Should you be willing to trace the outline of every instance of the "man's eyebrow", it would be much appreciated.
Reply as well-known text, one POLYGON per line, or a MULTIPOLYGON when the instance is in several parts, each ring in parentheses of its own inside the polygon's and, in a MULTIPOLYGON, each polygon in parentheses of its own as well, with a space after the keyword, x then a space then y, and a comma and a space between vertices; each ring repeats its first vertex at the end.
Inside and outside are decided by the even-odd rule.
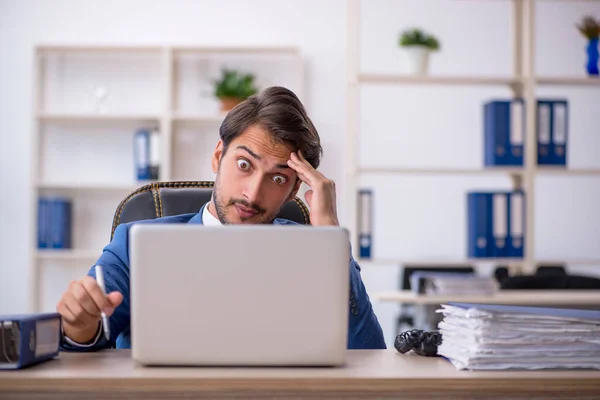
POLYGON ((247 147, 248 146, 243 145, 239 145, 238 147, 237 145, 237 149, 241 149, 246 151, 247 152, 253 157, 258 160, 259 160, 262 158, 247 147))
MULTIPOLYGON (((248 148, 248 147, 244 145, 241 145, 237 146, 237 149, 241 149, 246 151, 247 152, 254 158, 258 160, 261 160, 261 156, 258 155, 248 148)), ((278 164, 274 167, 276 168, 281 169, 289 169, 290 167, 286 164, 278 164)))

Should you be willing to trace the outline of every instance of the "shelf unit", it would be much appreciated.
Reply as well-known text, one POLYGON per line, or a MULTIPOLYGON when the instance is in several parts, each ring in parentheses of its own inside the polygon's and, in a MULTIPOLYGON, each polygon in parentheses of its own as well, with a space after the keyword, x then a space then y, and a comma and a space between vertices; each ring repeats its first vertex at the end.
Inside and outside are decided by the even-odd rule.
POLYGON ((214 180, 209 159, 218 140, 218 129, 226 114, 220 111, 218 102, 213 96, 210 81, 217 78, 222 67, 235 68, 254 73, 258 89, 273 85, 281 85, 292 89, 305 104, 304 61, 297 47, 233 46, 181 46, 41 45, 34 48, 34 88, 32 157, 34 161, 30 181, 33 194, 29 269, 29 311, 36 312, 54 309, 47 299, 58 301, 57 294, 65 290, 68 284, 63 276, 84 273, 91 267, 109 240, 113 214, 119 202, 132 191, 148 182, 135 180, 132 151, 133 133, 139 127, 157 127, 160 133, 160 165, 159 180, 214 180), (37 249, 37 199, 42 195, 65 196, 73 199, 73 246, 69 249, 37 249), (42 279, 45 267, 60 268, 58 275, 42 279), (82 267, 81 271, 73 271, 74 265, 82 267))
POLYGON ((472 87, 481 86, 499 86, 509 88, 514 97, 523 97, 526 104, 534 104, 536 86, 574 86, 595 88, 600 86, 600 79, 588 77, 554 76, 536 76, 534 67, 535 49, 535 14, 536 0, 507 0, 512 6, 513 27, 510 38, 513 56, 512 76, 415 76, 396 74, 367 73, 360 70, 361 51, 360 47, 361 17, 361 0, 348 0, 347 43, 347 144, 345 169, 347 173, 345 198, 348 208, 348 218, 353 246, 356 253, 358 225, 357 196, 360 177, 366 174, 429 176, 465 175, 474 176, 504 175, 510 177, 514 189, 522 189, 526 192, 525 255, 523 259, 466 259, 461 260, 441 259, 427 260, 387 259, 362 259, 355 255, 361 264, 384 265, 394 264, 463 266, 491 263, 515 267, 521 271, 532 272, 537 265, 545 264, 570 263, 586 265, 600 265, 600 260, 541 260, 534 257, 535 234, 534 229, 534 210, 536 177, 540 175, 600 176, 600 168, 590 168, 580 169, 537 165, 536 120, 535 107, 526 107, 525 161, 523 167, 487 167, 483 165, 479 168, 422 168, 374 166, 361 166, 358 153, 360 102, 360 89, 363 84, 393 86, 420 85, 425 87, 436 86, 472 87))

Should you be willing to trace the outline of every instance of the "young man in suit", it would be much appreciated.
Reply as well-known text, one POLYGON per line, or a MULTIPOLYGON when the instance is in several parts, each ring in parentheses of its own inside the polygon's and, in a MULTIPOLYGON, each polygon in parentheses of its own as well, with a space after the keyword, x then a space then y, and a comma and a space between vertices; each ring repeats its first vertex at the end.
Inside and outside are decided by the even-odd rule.
MULTIPOLYGON (((216 176, 212 199, 195 214, 185 214, 123 224, 118 226, 111 241, 104 249, 97 263, 103 266, 107 296, 103 294, 96 281, 94 267, 81 280, 71 282, 58 303, 57 310, 62 315, 63 329, 62 349, 75 351, 94 350, 111 347, 131 348, 130 324, 128 230, 133 223, 192 223, 208 225, 235 224, 294 224, 290 221, 276 218, 283 205, 295 197, 303 181, 311 188, 304 196, 310 208, 310 221, 313 226, 338 226, 335 184, 318 171, 322 150, 318 133, 296 95, 287 89, 280 87, 271 87, 241 103, 228 113, 220 128, 220 139, 213 153, 212 166, 216 176), (102 334, 101 310, 109 316, 111 336, 110 344, 102 334)), ((348 345, 350 349, 385 348, 382 330, 374 313, 360 275, 360 267, 352 258, 349 263, 350 295, 348 345)))

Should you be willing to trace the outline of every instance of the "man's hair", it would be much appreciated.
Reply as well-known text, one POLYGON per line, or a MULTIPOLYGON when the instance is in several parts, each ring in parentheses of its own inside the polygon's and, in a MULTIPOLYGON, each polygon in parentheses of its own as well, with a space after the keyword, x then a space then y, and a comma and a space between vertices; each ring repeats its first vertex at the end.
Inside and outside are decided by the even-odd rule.
POLYGON ((283 87, 274 86, 266 89, 260 93, 249 97, 230 111, 225 118, 220 128, 220 137, 223 143, 225 152, 232 141, 250 127, 256 125, 266 130, 272 137, 276 143, 282 143, 288 146, 294 151, 300 150, 305 159, 316 169, 319 165, 322 152, 319 135, 300 100, 292 91, 283 87))

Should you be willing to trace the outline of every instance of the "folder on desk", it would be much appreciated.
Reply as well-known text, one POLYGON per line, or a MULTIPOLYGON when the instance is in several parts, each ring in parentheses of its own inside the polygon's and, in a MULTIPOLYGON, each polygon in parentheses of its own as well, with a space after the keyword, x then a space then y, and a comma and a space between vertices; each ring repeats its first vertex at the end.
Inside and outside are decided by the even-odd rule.
POLYGON ((0 369, 21 369, 56 357, 59 353, 59 346, 61 338, 61 319, 59 313, 44 313, 40 314, 0 316, 0 369))

